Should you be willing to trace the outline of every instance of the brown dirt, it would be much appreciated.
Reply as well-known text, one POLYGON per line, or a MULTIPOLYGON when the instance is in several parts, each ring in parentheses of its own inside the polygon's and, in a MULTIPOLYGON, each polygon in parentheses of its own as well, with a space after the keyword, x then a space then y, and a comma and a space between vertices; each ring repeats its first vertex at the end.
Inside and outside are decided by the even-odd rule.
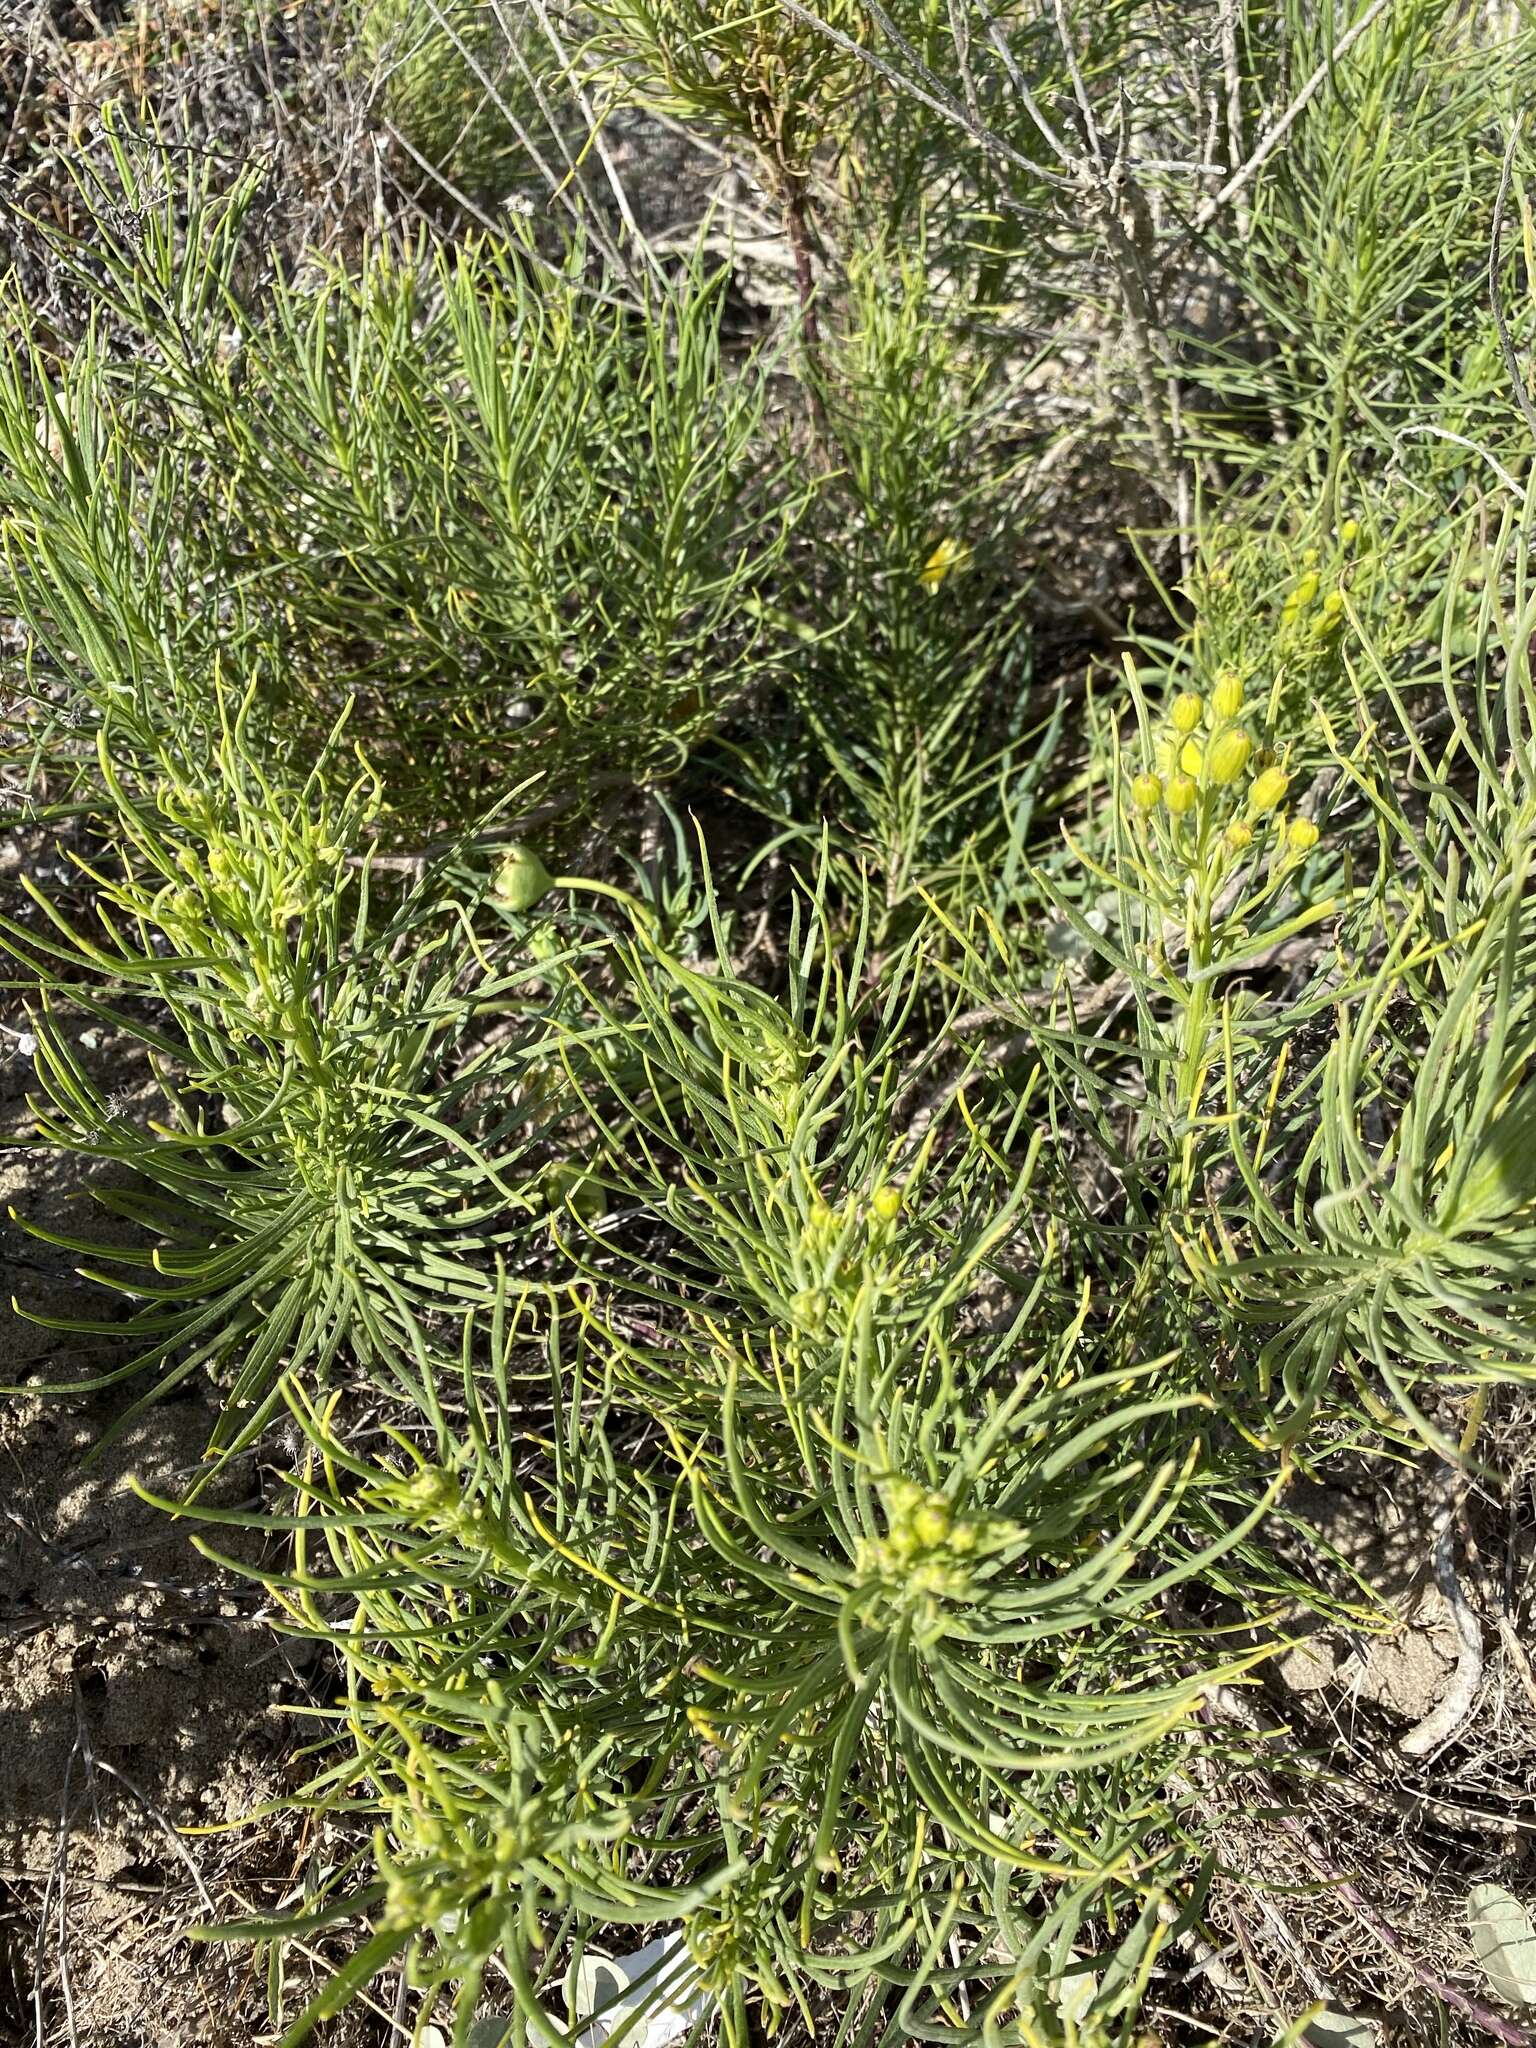
MULTIPOLYGON (((1296 1484, 1285 1498, 1306 1558, 1337 1596, 1361 1599, 1356 1574, 1380 1600, 1378 1628, 1324 1627, 1298 1613, 1284 1621, 1295 1646, 1265 1669, 1263 1694, 1228 1698, 1225 1709, 1247 1726, 1267 1728, 1274 1768, 1253 1779, 1245 1802, 1238 1782, 1223 1783, 1212 1818, 1224 1871, 1212 1889, 1211 1920, 1222 1946, 1224 2040, 1244 2017, 1262 2041, 1314 2001, 1373 2027, 1380 2048, 1471 2048, 1492 2038, 1478 2020, 1441 1999, 1437 1986, 1503 2012, 1471 1950, 1466 1898, 1473 1883, 1491 1878, 1536 1907, 1536 1804, 1528 1768, 1536 1742, 1536 1692, 1524 1643, 1536 1557, 1536 1394, 1508 1388, 1496 1395, 1479 1448, 1489 1466, 1456 1516, 1457 1579, 1482 1631, 1485 1669, 1469 1714, 1453 1735, 1426 1758, 1403 1754, 1402 1737, 1441 1704, 1456 1664, 1455 1623, 1432 1572, 1432 1530, 1445 1479, 1432 1457, 1417 1465, 1345 1459, 1328 1484, 1296 1484), (1289 1779, 1289 1763, 1303 1754, 1311 1763, 1302 1797, 1289 1779), (1348 1878, 1363 1912, 1336 1887, 1348 1878)), ((1530 2027, 1530 2011, 1506 2016, 1530 2027)))
MULTIPOLYGON (((180 1525, 129 1490, 130 1473, 156 1492, 177 1495, 199 1465, 215 1412, 205 1391, 163 1401, 132 1422, 94 1465, 82 1461, 141 1387, 90 1396, 18 1395, 0 1401, 0 1656, 4 1670, 0 1744, 0 2043, 70 2041, 88 2048, 223 2048, 269 2032, 249 1949, 189 1943, 187 1925, 274 1906, 295 1870, 296 1822, 285 1816, 226 1834, 222 1831, 292 1784, 296 1725, 280 1709, 301 1687, 301 1659, 259 1620, 260 1588, 203 1560, 180 1525)), ((0 1227, 6 1281, 29 1309, 48 1314, 101 1316, 109 1298, 74 1275, 71 1255, 31 1238, 9 1217, 0 1227)), ((70 1165, 14 1150, 0 1156, 0 1203, 49 1228, 111 1238, 112 1218, 77 1201, 70 1165)), ((49 1330, 8 1310, 0 1318, 0 1382, 82 1379, 112 1363, 112 1343, 49 1330)), ((14 1060, 0 1079, 3 1131, 12 1137, 26 1126, 14 1060)), ((251 1478, 229 1474, 213 1498, 249 1497, 251 1478)))
POLYGON ((7 1640, 6 1715, 0 1742, 0 1869, 18 1901, 18 1919, 33 1918, 31 1975, 62 2022, 67 1994, 80 2040, 214 2043, 226 2037, 211 2024, 228 1997, 233 1956, 214 1951, 167 1971, 186 1922, 213 1907, 203 1842, 179 1830, 235 1822, 280 1788, 285 1732, 272 1707, 286 1673, 245 1587, 204 1565, 171 1522, 126 1489, 130 1470, 155 1487, 175 1488, 195 1465, 210 1418, 200 1402, 157 1407, 128 1431, 99 1466, 83 1476, 78 1462, 100 1430, 79 1407, 23 1398, 0 1414, 0 1567, 5 1571, 0 1623, 7 1640))
POLYGON ((1276 1673, 1293 1693, 1313 1693, 1340 1687, 1351 1704, 1367 1703, 1383 1709, 1393 1720, 1412 1725, 1422 1721, 1442 1699, 1457 1662, 1457 1633, 1451 1607, 1433 1580, 1425 1538, 1427 1516, 1405 1510, 1379 1482, 1369 1493, 1347 1492, 1315 1485, 1294 1487, 1286 1503, 1376 1591, 1383 1604, 1383 1631, 1351 1639, 1337 1630, 1308 1636, 1277 1661, 1276 1673))

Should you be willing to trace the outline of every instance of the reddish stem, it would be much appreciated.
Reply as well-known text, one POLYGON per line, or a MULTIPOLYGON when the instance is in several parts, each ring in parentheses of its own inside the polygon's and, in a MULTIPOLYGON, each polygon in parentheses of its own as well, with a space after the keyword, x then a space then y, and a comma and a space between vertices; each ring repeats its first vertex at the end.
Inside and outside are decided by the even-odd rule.
POLYGON ((1305 1858, 1378 1941, 1409 1970, 1420 1986, 1510 2048, 1536 2048, 1536 2042, 1530 2032, 1468 1997, 1406 1953, 1390 1926, 1341 1870, 1334 1866, 1297 1820, 1283 1814, 1278 1824, 1295 1841, 1305 1858))

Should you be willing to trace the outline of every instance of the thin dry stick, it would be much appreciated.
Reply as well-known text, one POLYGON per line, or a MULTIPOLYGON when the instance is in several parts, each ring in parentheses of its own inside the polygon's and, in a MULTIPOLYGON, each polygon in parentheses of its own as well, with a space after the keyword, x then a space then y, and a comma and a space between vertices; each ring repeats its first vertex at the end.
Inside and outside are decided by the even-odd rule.
POLYGON ((1464 1489, 1456 1470, 1447 1466, 1441 1480, 1446 1496, 1436 1517, 1433 1554, 1436 1582, 1452 1613, 1458 1636, 1458 1662, 1440 1704, 1401 1739, 1397 1747, 1404 1756, 1419 1757, 1434 1753, 1455 1735, 1471 1712, 1482 1677, 1484 1665, 1481 1628, 1462 1591, 1454 1564, 1454 1531, 1464 1489))
MULTIPOLYGON (((656 254, 640 228, 612 154, 603 135, 603 123, 593 109, 582 80, 559 35, 542 0, 528 1, 588 127, 590 147, 595 150, 625 226, 648 266, 659 276, 664 275, 656 254)), ((493 12, 543 108, 544 102, 526 63, 518 52, 512 30, 501 14, 500 0, 493 0, 493 12)))
MULTIPOLYGON (((569 166, 569 175, 560 178, 521 123, 516 118, 478 56, 436 0, 427 0, 428 10, 435 24, 449 37, 457 53, 481 85, 487 103, 495 107, 549 189, 551 199, 564 205, 576 226, 589 234, 611 270, 624 277, 632 276, 629 261, 592 208, 557 125, 550 121, 551 131, 569 166), (573 182, 580 198, 572 195, 573 182)), ((535 85, 535 99, 545 120, 549 121, 547 105, 535 85)), ((448 191, 447 181, 432 167, 428 167, 448 191)), ((419 163, 421 159, 413 149, 411 153, 419 163)))
POLYGON ((989 30, 989 38, 1008 75, 1011 88, 1047 145, 1063 164, 1069 166, 1069 176, 1058 182, 1063 187, 1069 186, 1076 177, 1077 162, 1072 153, 1044 115, 1028 86, 1027 82, 1000 27, 993 23, 989 30))
POLYGON ((1273 1902, 1256 1888, 1249 1895, 1271 1938, 1303 1980, 1312 1998, 1333 2003, 1340 1995, 1331 1980, 1315 1968, 1302 1942, 1273 1902))
POLYGON ((391 140, 399 147, 469 216, 493 234, 501 233, 498 224, 440 170, 418 151, 394 124, 386 121, 383 127, 391 140))
POLYGON ((1245 163, 1195 213, 1192 231, 1201 233, 1228 204, 1240 194, 1279 147, 1283 139, 1330 76, 1337 63, 1392 5, 1395 0, 1375 0, 1363 16, 1334 46, 1330 56, 1320 64, 1245 163))
POLYGON ((204 1908, 211 1918, 215 1915, 216 1909, 196 1862, 176 1827, 167 1816, 127 1775, 98 1756, 92 1756, 92 1768, 112 1778, 123 1787, 162 1832, 187 1870, 204 1908))
MULTIPOLYGON (((1189 1976, 1206 1975, 1217 1990, 1229 1996, 1241 1996, 1247 1988, 1243 1981, 1227 1966, 1224 1953, 1191 1927, 1178 1938, 1179 1944, 1194 1957, 1194 1967, 1189 1976)), ((1181 1908, 1173 1900, 1163 1900, 1157 1909, 1159 1921, 1166 1926, 1173 1926, 1181 1916, 1181 1908)))
MULTIPOLYGON (((1246 145, 1241 66, 1238 34, 1239 0, 1223 0, 1219 28, 1225 97, 1225 119, 1228 140, 1229 168, 1234 169, 1244 161, 1246 145)), ((1247 240, 1251 227, 1251 209, 1243 195, 1237 194, 1237 213, 1239 232, 1247 240)))
POLYGON ((1055 22, 1073 85, 1086 156, 1072 152, 1038 109, 1002 30, 994 23, 988 37, 1004 65, 1014 92, 1063 168, 1066 182, 1077 190, 1097 231, 1117 283, 1129 355, 1154 460, 1154 482, 1175 517, 1184 567, 1188 568, 1188 480, 1178 454, 1171 407, 1165 396, 1166 365, 1159 357, 1154 291, 1141 234, 1150 221, 1145 199, 1131 169, 1128 148, 1128 115, 1122 99, 1120 138, 1113 158, 1107 152, 1076 53, 1064 0, 1055 0, 1055 22))
MULTIPOLYGON (((983 150, 1042 183, 1058 189, 1071 189, 1071 181, 1043 168, 997 136, 932 79, 926 87, 821 18, 799 0, 777 0, 782 9, 827 37, 834 45, 857 57, 886 82, 967 133, 983 150)), ((905 53, 908 47, 898 35, 897 42, 905 53)))
POLYGON ((1054 14, 1058 38, 1066 58, 1070 78, 1083 125, 1083 132, 1090 154, 1101 171, 1105 168, 1106 158, 1102 140, 1077 55, 1064 0, 1054 0, 1054 14))
POLYGON ((1526 491, 1510 473, 1484 445, 1468 437, 1430 422, 1413 422, 1399 429, 1395 437, 1396 442, 1417 435, 1428 435, 1454 443, 1477 455, 1493 472, 1504 487, 1523 504, 1527 497, 1526 491))
MULTIPOLYGON (((815 302, 815 281, 805 183, 804 177, 785 164, 780 164, 780 171, 786 233, 793 260, 804 344, 814 371, 818 366, 821 339, 819 317, 815 302)), ((813 405, 820 406, 819 394, 812 385, 813 405)))
POLYGON ((967 110, 973 120, 980 121, 980 99, 970 61, 970 25, 964 0, 947 0, 950 31, 967 110))
MULTIPOLYGON (((1238 33, 1240 0, 1224 0, 1219 28, 1222 55, 1228 171, 1232 171, 1244 161, 1247 145, 1243 103, 1241 60, 1238 33)), ((1293 439, 1283 406, 1277 403, 1272 394, 1265 400, 1271 428, 1277 443, 1285 446, 1293 439)), ((1252 238, 1253 212, 1245 193, 1240 192, 1235 199, 1238 235, 1245 244, 1252 238)), ((1255 305, 1250 314, 1255 339, 1269 355, 1277 352, 1267 321, 1255 305)))

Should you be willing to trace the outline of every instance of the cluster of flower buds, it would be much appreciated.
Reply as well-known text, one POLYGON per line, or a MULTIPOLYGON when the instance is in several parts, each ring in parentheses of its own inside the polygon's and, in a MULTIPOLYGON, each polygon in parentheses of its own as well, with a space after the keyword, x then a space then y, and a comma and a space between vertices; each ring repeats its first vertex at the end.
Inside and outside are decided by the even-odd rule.
POLYGON ((901 1475, 887 1481, 881 1492, 888 1527, 886 1536, 861 1542, 857 1561, 862 1575, 919 1598, 961 1598, 970 1589, 969 1562, 977 1550, 980 1531, 973 1521, 956 1517, 947 1497, 901 1475))
MULTIPOLYGON (((1168 727, 1157 748, 1158 768, 1139 772, 1129 784, 1132 809, 1145 818, 1163 808, 1177 822, 1193 812, 1202 800, 1217 794, 1240 797, 1246 782, 1245 814, 1232 817, 1222 836, 1230 852, 1241 852, 1253 843, 1256 821, 1279 811, 1289 788, 1289 775, 1256 746, 1243 720, 1246 692, 1242 677, 1230 669, 1219 672, 1207 698, 1191 690, 1180 691, 1169 706, 1168 727)), ((1298 857, 1310 851, 1320 836, 1310 820, 1296 817, 1285 829, 1285 848, 1298 857)))

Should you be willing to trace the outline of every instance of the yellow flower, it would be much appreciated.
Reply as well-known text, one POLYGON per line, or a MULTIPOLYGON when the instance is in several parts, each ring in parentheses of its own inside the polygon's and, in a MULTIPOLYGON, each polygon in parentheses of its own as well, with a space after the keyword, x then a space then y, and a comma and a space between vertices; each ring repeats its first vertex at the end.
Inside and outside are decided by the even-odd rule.
POLYGON ((920 572, 919 580, 925 590, 935 592, 953 570, 964 567, 970 557, 970 549, 962 542, 947 535, 933 550, 920 572))
POLYGON ((1198 741, 1193 738, 1186 740, 1179 756, 1179 764, 1182 771, 1187 775, 1196 777, 1200 774, 1202 762, 1202 748, 1198 741))
POLYGON ((1186 774, 1177 774, 1168 781, 1164 794, 1164 799, 1170 812, 1177 816, 1187 813, 1197 800, 1197 787, 1195 781, 1186 774))
POLYGON ((1355 517, 1345 518, 1340 528, 1340 539, 1345 546, 1351 546, 1358 538, 1360 530, 1360 523, 1355 517))
POLYGON ((1193 692, 1185 691, 1179 693, 1173 700, 1170 713, 1171 720, 1176 731, 1183 734, 1192 733, 1200 723, 1203 711, 1202 700, 1193 692))
POLYGON ((1207 764, 1211 780, 1218 785, 1226 785, 1237 781, 1245 771, 1252 751, 1252 742, 1247 732, 1239 727, 1231 727, 1216 737, 1207 751, 1207 764))
POLYGON ((1312 821, 1305 818, 1296 818, 1290 824, 1287 834, 1287 842, 1290 849, 1298 855, 1304 855, 1317 845, 1321 835, 1318 828, 1312 821))
POLYGON ((884 1183, 876 1188, 871 1197, 871 1207, 876 1217, 883 1221, 892 1221, 900 1212, 903 1200, 903 1190, 899 1185, 884 1183))
POLYGON ((1246 850, 1251 844, 1253 839, 1252 827, 1242 820, 1235 820, 1227 827, 1224 838, 1229 849, 1235 852, 1246 850))
POLYGON ((1155 773, 1145 772, 1134 776, 1131 785, 1132 802, 1139 811, 1148 812, 1155 810, 1162 798, 1163 786, 1161 778, 1155 773))
POLYGON ((1261 814, 1275 808, 1283 799, 1289 786, 1289 777, 1278 766, 1271 766, 1264 769, 1255 779, 1250 794, 1250 802, 1254 811, 1261 814))
POLYGON ((1231 721, 1238 716, 1244 702, 1244 686, 1242 677, 1229 668, 1218 674, 1209 702, 1208 715, 1213 725, 1231 721))

